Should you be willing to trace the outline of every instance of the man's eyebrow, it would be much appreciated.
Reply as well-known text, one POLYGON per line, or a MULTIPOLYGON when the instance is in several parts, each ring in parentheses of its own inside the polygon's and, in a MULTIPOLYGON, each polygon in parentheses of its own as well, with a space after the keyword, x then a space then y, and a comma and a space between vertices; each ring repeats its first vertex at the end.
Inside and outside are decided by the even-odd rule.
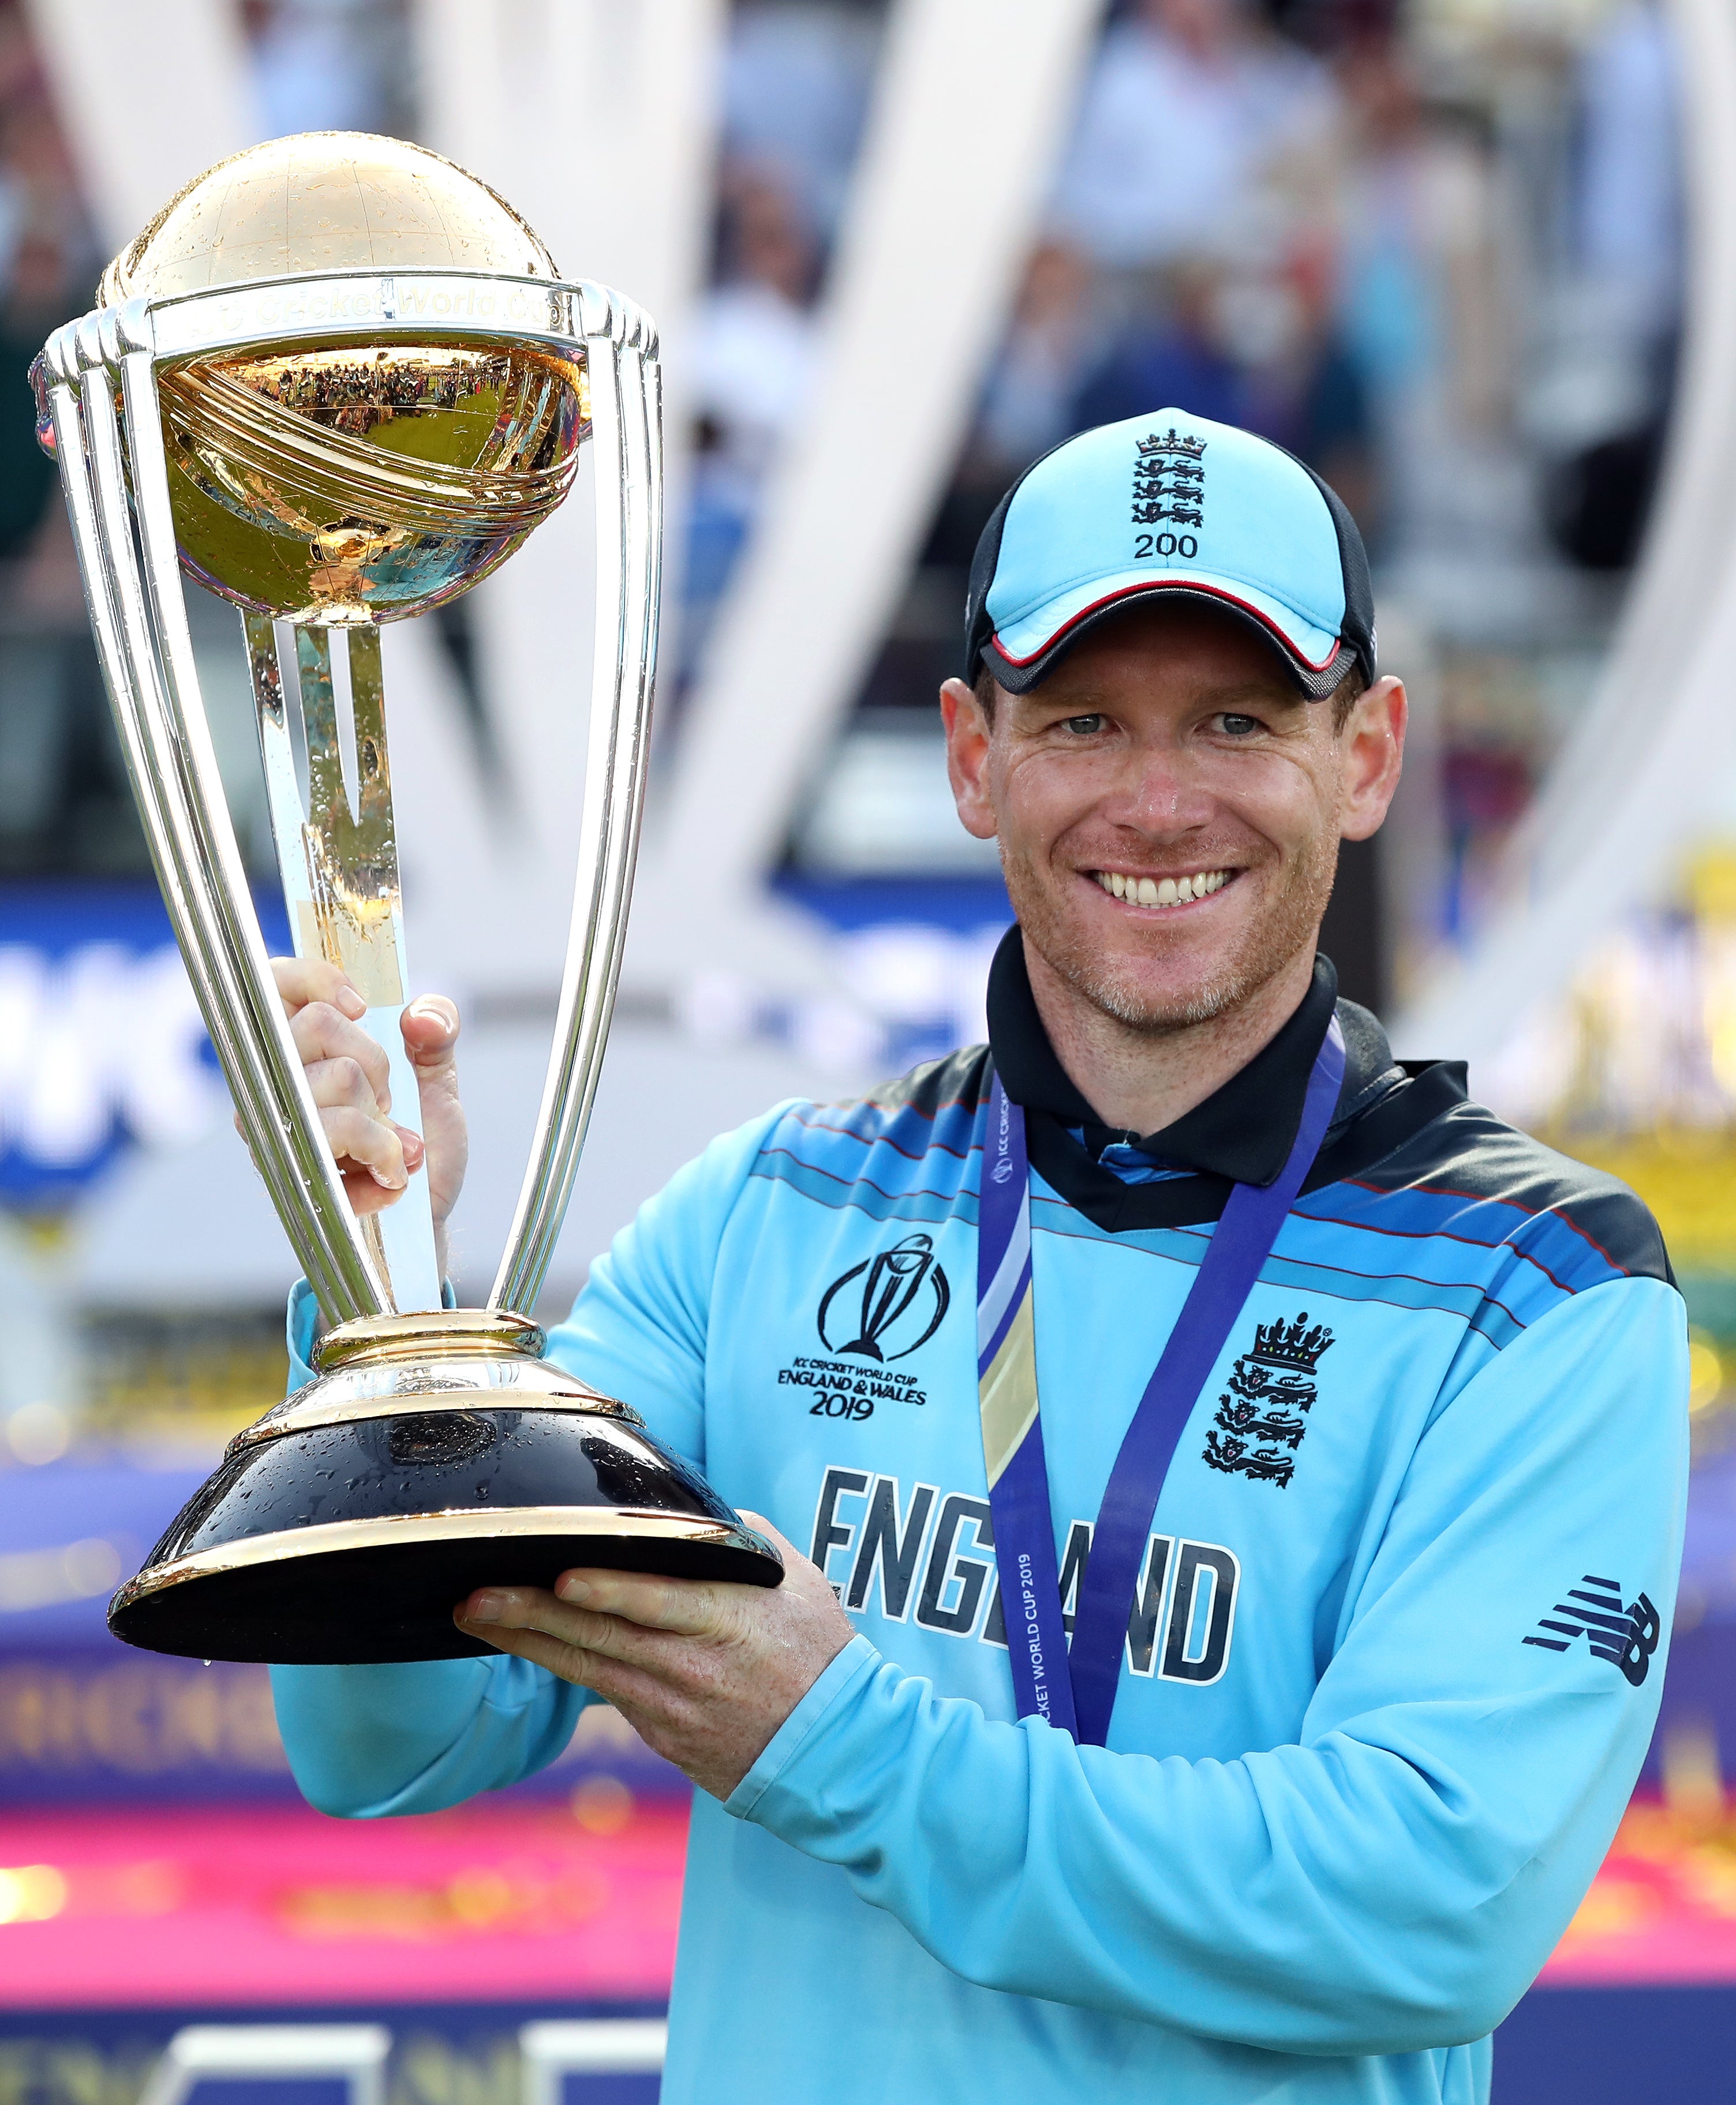
POLYGON ((1237 703, 1256 703, 1264 707, 1306 707, 1306 699, 1287 686, 1277 682, 1246 682, 1204 690, 1197 699, 1218 710, 1229 709, 1237 703))
MULTIPOLYGON (((1232 711, 1239 704, 1256 704, 1266 708, 1307 708, 1306 698, 1281 682, 1237 681, 1200 690, 1195 702, 1214 711, 1232 711)), ((1088 686, 1070 693, 1039 689, 1015 698, 1031 709, 1067 717, 1108 711, 1117 706, 1117 697, 1088 686)))

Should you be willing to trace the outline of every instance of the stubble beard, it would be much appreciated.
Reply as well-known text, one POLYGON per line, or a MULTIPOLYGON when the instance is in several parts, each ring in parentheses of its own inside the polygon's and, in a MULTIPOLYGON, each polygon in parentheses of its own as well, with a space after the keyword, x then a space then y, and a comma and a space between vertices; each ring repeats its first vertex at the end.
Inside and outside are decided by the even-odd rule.
MULTIPOLYGON (((1094 949, 1069 918, 1061 901, 1070 877, 1058 877, 1052 867, 1040 871, 1028 855, 1002 846, 1002 867, 1009 896, 1023 936, 1058 977, 1104 1016, 1141 1036, 1161 1037, 1213 1021, 1248 1001, 1315 941, 1336 876, 1339 844, 1336 833, 1324 830, 1295 861, 1284 883, 1243 931, 1241 941, 1202 982, 1181 994, 1154 998, 1134 970, 1116 970, 1116 963, 1094 949)), ((1252 882, 1256 873, 1251 869, 1234 883, 1252 882)))

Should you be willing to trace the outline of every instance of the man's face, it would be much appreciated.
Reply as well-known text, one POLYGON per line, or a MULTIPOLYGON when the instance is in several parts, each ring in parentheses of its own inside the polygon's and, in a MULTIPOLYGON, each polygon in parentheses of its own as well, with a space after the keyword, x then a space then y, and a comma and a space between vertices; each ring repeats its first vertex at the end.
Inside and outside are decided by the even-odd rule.
POLYGON ((942 690, 951 782, 963 823, 978 838, 998 837, 1009 892, 1026 937, 1057 974, 1098 1008, 1134 1028, 1159 1034, 1203 1021, 1239 1003, 1312 946, 1331 888, 1340 838, 1365 838, 1379 826, 1398 780, 1406 710, 1402 686, 1385 679, 1358 701, 1342 732, 1335 732, 1331 702, 1308 703, 1288 682, 1274 653, 1232 619, 1187 604, 1145 602, 1090 633, 1027 696, 999 692, 991 722, 960 681, 942 690))

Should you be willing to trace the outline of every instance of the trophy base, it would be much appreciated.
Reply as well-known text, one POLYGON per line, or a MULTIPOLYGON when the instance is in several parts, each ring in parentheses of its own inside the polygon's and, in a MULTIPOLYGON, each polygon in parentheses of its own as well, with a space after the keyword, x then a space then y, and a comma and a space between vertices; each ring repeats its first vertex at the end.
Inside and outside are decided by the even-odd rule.
POLYGON ((553 1508, 515 1512, 449 1512, 404 1519, 342 1522, 262 1537, 146 1571, 115 1599, 109 1620, 114 1635, 138 1647, 180 1656, 295 1665, 381 1663, 487 1656, 494 1648, 456 1628, 452 1608, 483 1584, 552 1589, 561 1572, 582 1566, 769 1585, 782 1577, 750 1531, 645 1514, 553 1508))
POLYGON ((695 1471, 653 1440, 636 1414, 541 1359, 544 1333, 524 1319, 489 1312, 440 1312, 351 1324, 329 1334, 316 1356, 320 1375, 233 1440, 221 1466, 172 1523, 142 1571, 114 1597, 109 1626, 123 1642, 172 1656, 284 1664, 365 1664, 485 1656, 494 1648, 455 1628, 452 1610, 479 1585, 550 1588, 562 1571, 584 1566, 772 1586, 784 1576, 776 1549, 741 1521, 695 1471))

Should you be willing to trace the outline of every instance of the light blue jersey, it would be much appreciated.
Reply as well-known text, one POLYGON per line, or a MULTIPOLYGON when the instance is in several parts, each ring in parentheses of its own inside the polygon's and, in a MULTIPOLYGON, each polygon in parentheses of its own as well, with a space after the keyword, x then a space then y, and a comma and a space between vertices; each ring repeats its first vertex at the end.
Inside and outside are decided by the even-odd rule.
MULTIPOLYGON (((964 1052, 854 1104, 790 1103, 718 1142, 650 1203, 600 1262, 549 1355, 633 1406, 734 1504, 762 1511, 822 1565, 858 1629, 724 1804, 696 1797, 664 2096, 673 2105, 752 2097, 760 2105, 930 2105, 1018 2096, 1124 2105, 1485 2099, 1492 2031, 1547 1959, 1608 1847, 1648 1745, 1662 1681, 1687 1479, 1685 1322, 1653 1223, 1631 1194, 1506 1128, 1465 1098, 1460 1070, 1395 1066, 1371 1017, 1340 1003, 1350 1065, 1328 1142, 1178 1447, 1157 1513, 1107 1748, 1013 1717, 978 1424, 973 1285, 987 1052, 964 1052)), ((1286 1032, 1202 1110, 1146 1145, 1168 1171, 1130 1183, 1094 1157, 1088 1119, 1031 1034, 1022 967, 1004 950, 991 1017, 998 1068, 1030 1124, 1037 1365, 1063 1596, 1071 1606, 1111 1464, 1230 1186, 1294 1135, 1303 1077, 1332 1005, 1329 966, 1286 1032)), ((505 1656, 410 1666, 273 1669, 283 1736, 303 1790, 327 1811, 360 1817, 434 1809, 524 1777, 562 1750, 584 1696, 505 1656)), ((304 1359, 313 1315, 303 1289, 291 1326, 304 1359)))

